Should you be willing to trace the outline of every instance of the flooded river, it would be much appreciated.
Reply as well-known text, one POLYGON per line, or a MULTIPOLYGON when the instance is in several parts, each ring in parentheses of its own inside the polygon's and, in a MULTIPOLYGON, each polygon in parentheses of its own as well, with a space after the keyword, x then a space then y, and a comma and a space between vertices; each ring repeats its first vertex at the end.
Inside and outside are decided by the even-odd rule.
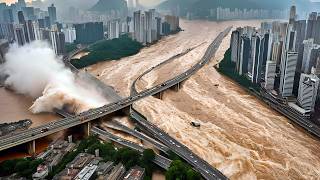
POLYGON ((4 88, 0 88, 0 123, 6 123, 15 122, 24 119, 31 119, 33 123, 31 127, 36 127, 47 123, 54 120, 58 119, 59 117, 53 114, 49 113, 33 114, 29 109, 33 103, 33 99, 22 95, 17 94, 4 88))
MULTIPOLYGON (((254 97, 249 95, 236 84, 217 73, 213 66, 222 59, 224 53, 229 46, 230 37, 226 37, 215 58, 205 67, 184 83, 182 88, 179 92, 165 91, 163 100, 150 97, 136 103, 135 107, 151 121, 167 132, 222 172, 231 179, 318 179, 320 174, 320 141, 310 136, 302 129, 292 124, 285 118, 272 110, 254 97), (197 121, 201 123, 201 128, 197 129, 190 126, 190 121, 197 121)), ((129 96, 131 83, 144 71, 176 54, 194 46, 205 43, 190 53, 163 67, 146 75, 138 84, 139 90, 152 86, 182 72, 195 63, 201 58, 209 44, 222 30, 229 26, 259 25, 260 21, 232 21, 219 23, 203 21, 182 21, 181 26, 185 31, 175 35, 164 38, 159 43, 144 49, 137 55, 125 58, 119 61, 104 62, 90 67, 89 71, 94 74, 99 74, 102 81, 112 86, 124 96, 129 96)))

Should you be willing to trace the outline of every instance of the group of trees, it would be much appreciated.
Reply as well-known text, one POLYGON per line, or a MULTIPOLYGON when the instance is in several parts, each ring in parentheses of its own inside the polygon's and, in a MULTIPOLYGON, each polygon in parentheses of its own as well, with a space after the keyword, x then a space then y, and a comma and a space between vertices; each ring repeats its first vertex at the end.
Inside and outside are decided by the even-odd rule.
POLYGON ((252 83, 246 76, 247 75, 240 75, 235 71, 236 67, 236 63, 231 61, 231 49, 229 48, 225 53, 223 60, 219 63, 219 68, 217 68, 218 72, 219 72, 228 77, 234 80, 242 86, 246 88, 252 88, 258 91, 259 91, 260 87, 257 85, 252 83))
POLYGON ((77 44, 73 43, 66 43, 65 46, 66 53, 69 53, 77 49, 77 44))
POLYGON ((27 158, 22 158, 20 159, 9 160, 3 161, 0 165, 0 175, 1 177, 10 175, 16 173, 17 173, 18 176, 28 178, 26 179, 31 179, 34 172, 36 172, 37 167, 42 163, 43 163, 43 160, 39 159, 27 158))
POLYGON ((166 180, 178 180, 176 179, 183 180, 197 180, 201 179, 201 174, 193 170, 191 166, 184 162, 180 160, 174 160, 171 164, 169 169, 166 173, 166 180))
POLYGON ((178 156, 178 155, 171 151, 168 152, 169 156, 169 159, 173 160, 168 171, 166 171, 165 175, 167 180, 198 180, 202 179, 200 173, 192 169, 192 167, 178 156))
POLYGON ((83 68, 93 64, 95 64, 101 61, 112 60, 117 60, 123 57, 125 57, 133 55, 139 52, 143 45, 140 43, 131 39, 128 35, 123 35, 119 38, 110 40, 106 40, 100 41, 86 49, 87 52, 89 52, 88 55, 84 56, 79 59, 72 59, 71 62, 76 68, 83 68))

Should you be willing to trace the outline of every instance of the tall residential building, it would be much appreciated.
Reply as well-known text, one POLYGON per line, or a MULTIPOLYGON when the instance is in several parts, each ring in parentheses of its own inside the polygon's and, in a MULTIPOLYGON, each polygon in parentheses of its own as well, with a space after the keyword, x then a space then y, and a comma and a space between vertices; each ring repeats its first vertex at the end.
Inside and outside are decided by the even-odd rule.
POLYGON ((50 39, 52 47, 57 55, 63 55, 65 52, 65 37, 63 33, 61 32, 55 31, 51 31, 50 34, 50 39))
POLYGON ((170 30, 172 31, 176 31, 179 27, 179 18, 178 16, 174 16, 166 15, 165 17, 165 21, 169 23, 170 25, 170 30))
POLYGON ((15 38, 14 38, 17 43, 22 46, 22 45, 26 44, 27 40, 26 42, 25 34, 25 30, 24 25, 20 24, 18 24, 14 26, 14 34, 15 38))
POLYGON ((239 65, 240 66, 238 62, 239 62, 240 50, 241 38, 242 32, 242 28, 237 28, 236 30, 232 32, 231 37, 231 43, 230 41, 231 49, 231 61, 236 63, 237 65, 236 64, 236 69, 239 69, 239 65))
POLYGON ((302 64, 303 54, 303 41, 305 40, 306 34, 306 21, 304 20, 294 21, 294 27, 293 27, 296 32, 296 38, 295 49, 298 53, 297 71, 299 71, 300 72, 302 64))
POLYGON ((307 27, 306 38, 307 39, 313 38, 315 43, 320 44, 320 30, 319 32, 320 26, 320 17, 316 12, 312 12, 309 16, 307 23, 307 27))
POLYGON ((25 19, 24 15, 22 11, 20 11, 19 10, 18 15, 19 24, 25 24, 25 19))
POLYGON ((146 19, 145 14, 142 14, 141 16, 141 20, 140 25, 141 23, 140 33, 141 39, 141 43, 145 44, 147 43, 147 39, 146 26, 146 19))
POLYGON ((55 23, 57 20, 56 8, 53 3, 49 8, 48 6, 48 12, 51 24, 55 23))
POLYGON ((251 70, 251 81, 256 84, 260 83, 261 79, 262 67, 262 60, 261 55, 263 52, 261 51, 263 46, 262 42, 261 44, 263 38, 257 33, 253 35, 251 39, 251 57, 252 65, 249 70, 250 72, 251 70))
POLYGON ((281 61, 282 47, 282 43, 278 41, 279 42, 274 42, 272 46, 272 53, 271 60, 275 61, 278 65, 279 65, 281 61))
POLYGON ((40 24, 36 21, 35 20, 32 24, 33 27, 35 40, 41 40, 41 31, 39 25, 40 24))
POLYGON ((134 14, 134 39, 139 42, 142 42, 143 36, 142 38, 141 30, 142 32, 141 21, 141 11, 135 11, 134 14))
POLYGON ((296 32, 293 28, 293 25, 291 24, 290 23, 287 27, 286 34, 284 42, 285 42, 284 45, 284 50, 287 51, 296 51, 295 47, 296 41, 296 32))
POLYGON ((272 34, 268 32, 264 34, 262 41, 261 54, 262 62, 262 66, 265 67, 266 65, 266 61, 271 59, 271 53, 272 47, 271 49, 272 43, 272 34))
POLYGON ((306 21, 304 20, 300 20, 298 21, 294 21, 293 28, 293 29, 296 33, 296 40, 295 47, 295 51, 298 52, 298 57, 296 70, 294 84, 294 88, 293 93, 296 97, 298 95, 298 91, 299 83, 301 72, 303 57, 303 53, 304 49, 303 42, 306 36, 306 21))
POLYGON ((65 42, 68 43, 74 43, 74 42, 76 39, 76 32, 75 28, 64 28, 66 29, 62 29, 63 34, 64 32, 65 38, 65 42))
POLYGON ((156 17, 156 23, 157 35, 157 39, 161 39, 160 38, 162 34, 162 24, 161 20, 162 22, 161 17, 156 17))
POLYGON ((146 42, 148 43, 152 43, 153 39, 152 38, 152 30, 153 20, 153 16, 151 11, 147 11, 145 12, 146 28, 146 42))
POLYGON ((45 28, 46 27, 45 24, 45 19, 38 19, 39 28, 45 28))
POLYGON ((120 34, 120 29, 119 20, 111 20, 113 21, 109 21, 107 27, 108 25, 108 39, 112 39, 119 38, 120 34))
POLYGON ((301 69, 301 71, 308 74, 311 73, 311 68, 315 66, 316 64, 317 59, 320 55, 320 45, 316 44, 314 44, 314 39, 310 39, 303 41, 304 48, 303 55, 303 59, 301 69))
POLYGON ((10 8, 6 8, 8 9, 4 9, 3 12, 3 18, 5 19, 3 19, 5 23, 13 23, 14 22, 14 18, 12 9, 10 8))
POLYGON ((248 73, 248 64, 251 57, 251 42, 250 38, 246 35, 243 35, 241 38, 240 52, 239 65, 241 66, 237 67, 237 72, 240 74, 238 75, 243 75, 248 73))
POLYGON ((44 18, 45 22, 45 26, 46 28, 51 29, 51 25, 53 24, 51 21, 49 16, 45 16, 45 20, 44 18))
POLYGON ((293 24, 295 22, 297 14, 296 16, 296 7, 294 4, 292 7, 291 5, 290 11, 289 24, 293 24))
POLYGON ((27 33, 28 34, 29 42, 34 41, 35 39, 35 33, 34 29, 33 22, 32 20, 28 20, 25 25, 27 30, 26 34, 27 33))
POLYGON ((265 79, 265 83, 264 85, 265 89, 270 90, 274 89, 274 86, 276 74, 276 70, 277 64, 275 61, 267 61, 266 64, 265 79))
POLYGON ((77 24, 73 25, 75 26, 76 34, 76 39, 77 43, 89 44, 103 39, 104 37, 103 23, 101 22, 88 22, 90 23, 77 24))
POLYGON ((9 43, 8 41, 4 39, 0 39, 0 64, 4 63, 5 61, 5 53, 8 51, 9 47, 9 43))
POLYGON ((300 81, 299 91, 297 99, 298 103, 304 110, 311 111, 313 112, 314 110, 315 104, 317 97, 318 92, 319 84, 320 81, 318 77, 312 74, 301 74, 300 81))
POLYGON ((3 39, 7 39, 10 43, 14 41, 15 40, 14 31, 14 24, 8 23, 10 24, 1 24, 0 22, 0 38, 3 39))
POLYGON ((163 35, 169 35, 170 33, 170 24, 166 22, 163 22, 161 26, 162 26, 162 30, 161 31, 163 35))
POLYGON ((23 7, 22 10, 24 15, 27 21, 28 20, 36 20, 35 12, 34 11, 34 7, 23 7))
POLYGON ((315 65, 314 74, 317 75, 319 78, 320 76, 320 57, 318 57, 316 67, 315 65))
POLYGON ((283 59, 282 57, 280 69, 281 73, 280 80, 280 86, 279 90, 282 97, 288 97, 292 96, 294 83, 294 79, 295 75, 296 67, 297 62, 298 54, 297 52, 284 52, 283 59))

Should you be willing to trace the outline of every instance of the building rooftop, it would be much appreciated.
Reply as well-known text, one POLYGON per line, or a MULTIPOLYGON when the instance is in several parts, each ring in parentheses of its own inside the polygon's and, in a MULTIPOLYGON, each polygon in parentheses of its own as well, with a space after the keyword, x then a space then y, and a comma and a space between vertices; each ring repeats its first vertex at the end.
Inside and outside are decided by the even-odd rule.
POLYGON ((132 167, 127 173, 124 177, 125 180, 142 180, 144 178, 145 170, 145 169, 138 166, 134 166, 136 167, 132 167))

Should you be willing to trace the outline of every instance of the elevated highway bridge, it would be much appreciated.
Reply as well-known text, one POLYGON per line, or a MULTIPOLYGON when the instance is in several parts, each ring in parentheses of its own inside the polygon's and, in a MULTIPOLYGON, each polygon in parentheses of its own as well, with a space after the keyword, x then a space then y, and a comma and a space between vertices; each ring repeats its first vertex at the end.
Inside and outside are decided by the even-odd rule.
MULTIPOLYGON (((114 112, 130 107, 133 103, 147 97, 155 95, 164 91, 168 89, 178 85, 189 78, 204 66, 212 59, 219 47, 224 37, 228 35, 232 27, 229 27, 222 32, 221 32, 209 46, 204 55, 199 62, 186 71, 179 75, 162 83, 126 98, 122 98, 116 97, 114 102, 98 108, 89 110, 85 112, 75 115, 69 116, 63 119, 57 120, 41 126, 19 132, 16 132, 6 136, 3 136, 0 140, 0 151, 17 146, 22 144, 31 143, 34 151, 35 147, 35 140, 45 137, 63 130, 87 123, 90 128, 90 122, 103 117, 114 112)), ((226 177, 219 174, 212 176, 207 176, 211 178, 204 177, 207 179, 226 179, 226 177)), ((210 166, 210 172, 216 172, 217 170, 210 166)), ((90 130, 88 127, 88 134, 90 130)))

